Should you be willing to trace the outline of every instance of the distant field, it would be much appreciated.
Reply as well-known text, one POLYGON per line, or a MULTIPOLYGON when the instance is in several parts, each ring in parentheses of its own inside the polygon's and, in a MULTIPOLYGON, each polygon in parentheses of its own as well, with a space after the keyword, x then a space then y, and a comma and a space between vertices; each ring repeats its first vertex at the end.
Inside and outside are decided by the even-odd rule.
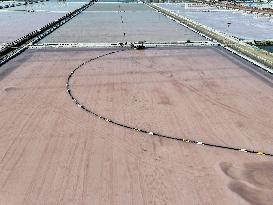
POLYGON ((254 40, 273 39, 273 17, 268 17, 252 14, 247 14, 240 11, 236 11, 219 9, 212 7, 208 9, 186 9, 185 4, 156 4, 162 7, 170 10, 178 14, 193 20, 206 26, 210 27, 223 33, 243 39, 248 40, 254 40))
POLYGON ((130 42, 144 41, 155 42, 180 41, 193 40, 191 41, 206 40, 205 38, 185 27, 174 22, 143 4, 131 3, 126 4, 118 3, 99 3, 90 7, 80 15, 63 26, 50 35, 43 39, 40 43, 72 43, 77 42, 90 43, 99 42, 103 43, 130 42))

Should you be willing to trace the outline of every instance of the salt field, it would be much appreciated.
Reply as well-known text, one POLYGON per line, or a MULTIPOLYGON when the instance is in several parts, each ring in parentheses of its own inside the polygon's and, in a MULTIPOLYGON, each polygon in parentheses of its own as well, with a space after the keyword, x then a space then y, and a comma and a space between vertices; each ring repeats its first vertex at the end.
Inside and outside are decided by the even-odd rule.
POLYGON ((261 3, 256 2, 258 3, 252 3, 254 2, 250 3, 244 3, 242 4, 249 7, 258 8, 273 8, 273 2, 265 3, 261 2, 261 3))
POLYGON ((37 12, 33 12, 19 11, 21 12, 13 11, 0 11, 0 29, 1 27, 0 34, 0 43, 8 43, 13 41, 35 30, 40 28, 46 24, 55 20, 59 18, 65 14, 61 13, 57 13, 37 12), (24 22, 23 24, 21 23, 24 22))
POLYGON ((53 21, 63 16, 67 13, 76 9, 85 4, 86 2, 83 1, 79 2, 63 2, 51 1, 49 2, 42 2, 35 4, 30 4, 26 6, 21 6, 0 10, 0 29, 1 27, 0 34, 0 44, 7 43, 11 42, 29 33, 42 27, 48 23, 53 21))
MULTIPOLYGON (((273 70, 254 60, 246 57, 213 39, 209 40, 196 31, 171 19, 168 15, 151 8, 151 4, 113 2, 107 3, 73 0, 62 2, 53 1, 38 3, 33 6, 0 10, 0 47, 53 21, 54 23, 0 51, 0 139, 0 205, 143 205, 215 205, 259 205, 272 205, 273 188, 273 70)), ((219 26, 227 17, 233 19, 229 28, 243 36, 260 36, 259 31, 251 31, 250 26, 235 21, 235 15, 246 17, 252 25, 259 20, 239 13, 212 8, 210 12, 183 9, 180 4, 159 4, 161 6, 211 25, 219 26)), ((238 41, 241 46, 245 41, 238 41)), ((263 50, 256 47, 257 52, 263 50)))
POLYGON ((151 42, 172 41, 181 41, 192 40, 190 41, 206 40, 204 38, 189 29, 174 22, 142 4, 131 3, 125 5, 117 3, 100 3, 90 7, 80 15, 66 24, 55 32, 45 38, 40 42, 45 43, 68 43, 81 42, 86 43, 90 42, 105 43, 147 41, 151 42))
MULTIPOLYGON (((270 204, 271 183, 262 179, 270 179, 273 164, 268 158, 242 153, 186 144, 142 134, 109 124, 82 111, 70 100, 64 88, 67 76, 73 68, 86 60, 113 50, 75 49, 43 49, 41 50, 28 50, 8 63, 3 68, 14 70, 0 81, 1 127, 0 153, 3 157, 0 178, 1 189, 0 193, 1 201, 5 204, 33 204, 37 203, 54 204, 58 202, 77 204, 99 202, 103 204, 129 204, 133 197, 135 204, 142 204, 146 201, 179 205, 184 202, 188 204, 223 204, 230 205, 230 200, 236 204, 247 205, 257 199, 265 204, 270 204), (235 179, 229 176, 231 172, 240 177, 235 179), (253 170, 253 175, 242 174, 253 170), (240 185, 243 192, 236 189, 240 185), (242 180, 247 184, 241 185, 242 180), (251 194, 254 199, 247 197, 251 194)), ((228 145, 234 145, 272 151, 272 102, 273 90, 271 86, 248 70, 254 66, 243 61, 221 49, 209 48, 151 49, 140 51, 126 51, 104 57, 87 65, 77 72, 71 86, 76 97, 87 107, 113 120, 175 136, 196 136, 199 140, 228 145)))
POLYGON ((246 40, 258 40, 273 39, 273 17, 268 17, 262 16, 255 14, 246 14, 241 11, 237 11, 218 9, 214 8, 204 9, 186 9, 184 3, 179 4, 156 4, 163 8, 167 9, 185 17, 186 17, 206 26, 235 37, 246 40))
POLYGON ((0 1, 0 6, 11 5, 11 4, 15 4, 18 2, 14 1, 0 1))
POLYGON ((39 3, 23 5, 6 9, 6 10, 13 11, 18 11, 29 10, 37 12, 46 12, 63 13, 67 13, 72 11, 88 2, 89 1, 84 0, 76 2, 77 1, 62 1, 50 0, 52 1, 39 2, 39 3))

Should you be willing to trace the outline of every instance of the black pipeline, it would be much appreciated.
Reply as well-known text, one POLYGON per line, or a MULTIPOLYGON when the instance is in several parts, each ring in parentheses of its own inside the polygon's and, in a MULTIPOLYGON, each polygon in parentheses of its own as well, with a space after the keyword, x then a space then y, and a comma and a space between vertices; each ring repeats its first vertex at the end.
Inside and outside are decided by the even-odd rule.
MULTIPOLYGON (((67 78, 66 87, 67 92, 76 106, 93 116, 94 116, 108 123, 128 129, 132 130, 133 131, 138 132, 152 136, 155 136, 168 139, 179 141, 186 143, 189 143, 197 145, 204 146, 212 147, 235 151, 246 153, 255 154, 261 156, 273 156, 273 154, 264 152, 262 151, 258 151, 241 148, 234 147, 214 144, 204 142, 172 136, 163 135, 156 132, 144 130, 144 129, 139 128, 127 125, 123 123, 118 122, 103 116, 98 113, 95 112, 88 108, 84 105, 80 103, 78 99, 76 99, 72 92, 70 82, 76 71, 78 71, 80 68, 89 63, 105 56, 114 54, 120 52, 126 51, 126 49, 121 49, 123 50, 114 51, 92 58, 86 61, 74 68, 67 78)), ((131 48, 138 49, 144 49, 145 47, 140 46, 140 47, 132 45, 131 48)))

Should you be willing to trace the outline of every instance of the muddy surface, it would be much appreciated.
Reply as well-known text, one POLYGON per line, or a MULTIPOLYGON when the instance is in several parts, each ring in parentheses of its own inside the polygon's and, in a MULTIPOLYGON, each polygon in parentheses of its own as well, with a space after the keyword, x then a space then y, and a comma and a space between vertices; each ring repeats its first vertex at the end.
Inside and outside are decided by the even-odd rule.
MULTIPOLYGON (((10 205, 21 204, 179 204, 238 204, 242 205, 257 204, 268 204, 272 190, 272 158, 182 143, 135 132, 111 125, 89 115, 77 107, 66 93, 65 84, 69 73, 78 65, 88 59, 109 51, 104 50, 70 49, 50 49, 46 50, 28 50, 2 67, 18 67, 0 80, 0 204, 10 205)), ((271 86, 245 70, 249 65, 243 63, 216 48, 186 48, 168 50, 149 49, 141 51, 133 50, 107 56, 84 66, 73 78, 72 85, 73 91, 82 104, 93 110, 118 121, 168 135, 185 137, 213 143, 272 152, 273 91, 271 86)))
POLYGON ((230 163, 226 163, 224 162, 220 164, 220 166, 224 173, 232 179, 228 186, 231 190, 239 195, 252 204, 268 205, 272 204, 273 196, 273 161, 267 162, 244 163, 243 166, 235 167, 230 163))

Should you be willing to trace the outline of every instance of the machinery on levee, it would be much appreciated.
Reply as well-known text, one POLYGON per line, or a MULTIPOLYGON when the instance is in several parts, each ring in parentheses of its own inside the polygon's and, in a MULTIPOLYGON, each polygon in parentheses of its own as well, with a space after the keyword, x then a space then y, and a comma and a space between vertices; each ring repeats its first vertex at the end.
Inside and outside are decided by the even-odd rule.
POLYGON ((133 44, 132 42, 131 44, 131 48, 138 50, 145 49, 144 43, 147 41, 138 41, 140 42, 133 44))

